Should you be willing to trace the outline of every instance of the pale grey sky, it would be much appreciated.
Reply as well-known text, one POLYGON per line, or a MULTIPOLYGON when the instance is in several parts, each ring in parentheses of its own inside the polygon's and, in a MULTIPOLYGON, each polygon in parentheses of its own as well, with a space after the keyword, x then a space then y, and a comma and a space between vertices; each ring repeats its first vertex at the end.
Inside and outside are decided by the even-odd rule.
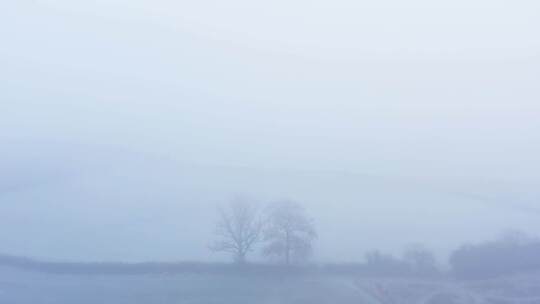
POLYGON ((289 196, 306 204, 320 227, 318 259, 359 260, 363 252, 374 247, 396 252, 411 242, 422 242, 442 254, 464 241, 482 240, 497 235, 502 229, 517 228, 532 233, 540 230, 536 207, 540 208, 539 196, 540 110, 538 86, 540 66, 540 5, 535 1, 344 1, 229 1, 109 0, 105 1, 29 0, 0 3, 0 167, 0 216, 6 227, 0 234, 0 252, 48 257, 93 260, 120 259, 132 260, 217 258, 205 250, 211 235, 214 205, 240 193, 266 201, 289 196))

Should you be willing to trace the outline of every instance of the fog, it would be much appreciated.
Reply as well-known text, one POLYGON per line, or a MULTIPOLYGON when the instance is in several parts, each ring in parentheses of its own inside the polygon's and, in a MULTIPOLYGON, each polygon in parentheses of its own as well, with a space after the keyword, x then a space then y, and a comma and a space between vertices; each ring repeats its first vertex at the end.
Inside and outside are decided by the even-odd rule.
POLYGON ((539 92, 540 44, 538 37, 540 3, 524 0, 386 1, 275 1, 264 3, 244 1, 97 0, 93 1, 29 0, 0 2, 0 233, 0 252, 53 260, 84 261, 222 261, 229 257, 208 251, 216 218, 216 207, 240 195, 262 204, 288 198, 303 204, 319 230, 313 259, 325 262, 361 261, 368 250, 377 249, 398 254, 411 243, 422 243, 443 258, 463 243, 488 240, 511 228, 535 235, 540 229, 539 180, 540 118, 539 92))

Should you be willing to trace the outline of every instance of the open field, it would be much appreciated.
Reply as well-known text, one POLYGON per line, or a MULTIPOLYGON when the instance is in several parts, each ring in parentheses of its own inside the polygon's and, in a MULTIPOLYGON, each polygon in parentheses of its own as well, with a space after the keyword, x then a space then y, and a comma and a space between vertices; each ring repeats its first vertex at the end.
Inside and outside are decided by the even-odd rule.
POLYGON ((56 275, 21 271, 10 268, 0 268, 0 303, 17 304, 109 303, 113 304, 153 304, 160 303, 175 304, 238 304, 259 303, 264 304, 281 303, 285 304, 350 303, 378 303, 387 304, 410 303, 443 304, 462 303, 531 304, 540 303, 540 276, 525 276, 482 281, 459 282, 448 280, 431 281, 420 280, 367 278, 348 276, 315 275, 293 276, 190 274, 164 275, 115 276, 56 275))

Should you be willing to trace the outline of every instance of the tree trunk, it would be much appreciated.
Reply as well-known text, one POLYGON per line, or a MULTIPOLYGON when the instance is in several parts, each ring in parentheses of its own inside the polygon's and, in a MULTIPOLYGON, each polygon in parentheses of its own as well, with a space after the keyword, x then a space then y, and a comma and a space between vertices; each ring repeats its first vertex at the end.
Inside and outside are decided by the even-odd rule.
POLYGON ((238 252, 236 256, 236 263, 239 265, 244 265, 246 262, 246 254, 243 252, 238 252))

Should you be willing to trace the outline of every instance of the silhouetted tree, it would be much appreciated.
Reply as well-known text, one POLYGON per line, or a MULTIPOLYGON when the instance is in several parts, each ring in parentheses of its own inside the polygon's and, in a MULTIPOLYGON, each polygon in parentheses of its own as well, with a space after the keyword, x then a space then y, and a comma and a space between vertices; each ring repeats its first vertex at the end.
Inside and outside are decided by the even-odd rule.
POLYGON ((218 252, 227 252, 233 255, 236 263, 245 264, 247 254, 252 251, 254 247, 261 239, 262 223, 257 206, 254 204, 242 199, 235 199, 229 203, 226 208, 219 208, 219 218, 216 225, 215 234, 217 239, 210 247, 211 250, 218 252))
POLYGON ((393 256, 393 255, 380 252, 380 251, 375 250, 366 253, 365 257, 366 263, 366 272, 372 275, 393 276, 401 276, 410 274, 410 268, 404 261, 393 256))
POLYGON ((263 252, 267 257, 280 259, 284 264, 289 265, 293 262, 304 261, 312 252, 312 242, 317 236, 312 220, 307 217, 305 209, 300 205, 291 201, 282 201, 272 205, 269 210, 268 218, 264 232, 264 239, 266 246, 263 252))
POLYGON ((434 254, 423 246, 424 245, 416 244, 408 247, 405 251, 403 257, 403 259, 409 266, 414 275, 436 275, 439 271, 436 258, 434 254))

